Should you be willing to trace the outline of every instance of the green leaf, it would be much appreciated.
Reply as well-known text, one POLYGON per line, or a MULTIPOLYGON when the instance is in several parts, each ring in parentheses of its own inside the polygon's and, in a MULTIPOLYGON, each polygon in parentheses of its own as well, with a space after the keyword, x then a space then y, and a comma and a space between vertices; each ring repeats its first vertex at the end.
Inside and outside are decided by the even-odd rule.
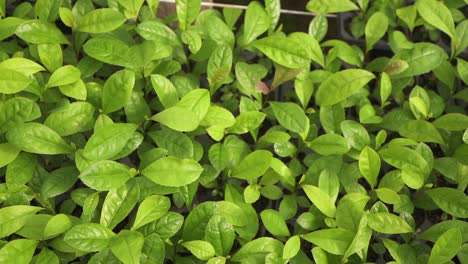
POLYGON ((149 132, 150 137, 154 140, 159 147, 166 149, 169 156, 173 156, 182 159, 186 158, 188 159, 193 158, 194 154, 194 145, 191 139, 186 135, 184 133, 165 128, 161 129, 163 130, 149 132))
POLYGON ((264 120, 266 116, 264 113, 256 111, 246 111, 248 112, 243 112, 238 116, 236 118, 236 122, 231 128, 230 126, 229 132, 230 132, 238 134, 243 134, 256 129, 261 125, 264 120))
POLYGON ((48 221, 51 217, 50 215, 42 214, 38 214, 34 215, 26 216, 26 220, 24 225, 20 230, 16 231, 16 234, 26 238, 35 240, 39 240, 43 239, 43 232, 44 228, 48 221))
POLYGON ((444 50, 438 46, 431 43, 422 42, 418 43, 415 43, 412 49, 403 49, 397 52, 392 60, 396 59, 399 60, 405 61, 408 65, 407 69, 397 74, 391 74, 389 70, 385 70, 389 75, 393 75, 395 79, 396 78, 401 78, 408 77, 425 74, 433 70, 439 66, 442 62, 446 60, 448 56, 444 50))
POLYGON ((386 15, 384 13, 380 12, 375 12, 369 19, 366 24, 365 30, 366 42, 366 52, 369 52, 378 40, 382 38, 385 34, 387 30, 388 26, 388 19, 386 15))
POLYGON ((6 184, 9 189, 14 189, 17 187, 27 184, 30 179, 32 178, 37 166, 38 162, 36 155, 24 152, 22 152, 17 156, 15 160, 8 164, 6 171, 6 184))
POLYGON ((275 239, 268 237, 262 237, 248 242, 244 245, 241 248, 232 258, 231 260, 237 262, 241 262, 244 260, 250 259, 257 262, 257 263, 261 263, 265 260, 265 256, 269 253, 275 253, 281 256, 283 249, 283 244, 279 241, 275 239))
POLYGON ((445 220, 430 227, 426 230, 420 235, 419 234, 419 238, 433 242, 436 242, 439 237, 444 233, 449 230, 455 228, 459 229, 462 235, 462 239, 464 243, 465 242, 468 241, 468 222, 460 220, 445 220))
POLYGON ((20 152, 21 151, 14 146, 14 145, 7 143, 2 143, 4 144, 0 144, 0 168, 1 168, 9 164, 16 159, 18 155, 20 152))
POLYGON ((105 114, 117 111, 124 107, 131 98, 132 91, 135 84, 135 72, 127 70, 122 70, 116 72, 109 77, 106 81, 103 88, 102 93, 102 108, 105 114))
POLYGON ((155 161, 141 171, 142 174, 154 182, 160 185, 172 187, 179 187, 184 186, 193 182, 197 180, 200 176, 203 171, 203 169, 200 164, 193 160, 187 159, 180 159, 173 157, 165 157, 155 161))
POLYGON ((260 214, 262 221, 265 227, 269 232, 275 236, 290 236, 290 232, 286 224, 286 223, 279 212, 275 210, 271 209, 265 209, 267 210, 263 210, 260 214))
MULTIPOLYGON (((461 80, 466 84, 468 84, 468 62, 462 59, 458 58, 457 59, 457 70, 461 80)), ((468 24, 467 22, 466 24, 468 24)), ((467 35, 468 37, 468 34, 467 35)))
POLYGON ((176 105, 179 101, 179 99, 176 88, 174 86, 167 78, 161 75, 157 74, 153 74, 152 76, 151 74, 151 82, 154 89, 158 97, 165 109, 176 105))
POLYGON ((243 208, 232 202, 226 201, 218 201, 215 206, 214 209, 213 213, 219 215, 223 216, 226 220, 234 226, 238 227, 245 226, 248 224, 248 219, 246 213, 245 213, 243 208))
POLYGON ((30 84, 32 80, 21 72, 14 70, 3 68, 1 69, 2 73, 0 76, 0 93, 7 94, 12 94, 17 93, 27 88, 29 84, 30 84))
POLYGON ((159 42, 172 45, 180 45, 177 35, 173 32, 171 28, 159 21, 153 20, 147 20, 138 24, 136 30, 140 36, 147 40, 153 40, 159 43, 159 42))
POLYGON ((142 201, 136 214, 135 220, 132 227, 132 230, 135 230, 162 217, 169 209, 171 205, 170 199, 164 196, 156 195, 151 196, 147 197, 142 201))
POLYGON ((227 24, 230 29, 233 29, 240 16, 242 15, 243 11, 242 9, 230 8, 223 8, 222 12, 223 14, 224 19, 226 22, 226 26, 227 24))
POLYGON ((208 242, 200 240, 193 240, 195 241, 191 241, 183 242, 181 245, 187 249, 196 257, 201 260, 207 260, 211 258, 215 255, 215 250, 212 245, 208 242))
POLYGON ((110 64, 121 66, 126 66, 130 64, 130 48, 125 43, 118 39, 114 37, 108 36, 101 36, 92 38, 83 45, 83 49, 86 54, 91 57, 99 61, 110 64))
POLYGON ((411 31, 414 29, 417 16, 417 9, 415 5, 411 5, 403 7, 397 9, 396 11, 396 15, 403 21, 404 21, 411 31))
POLYGON ((22 73, 25 75, 32 75, 36 73, 41 71, 45 71, 45 70, 42 66, 31 60, 23 58, 10 58, 0 62, 0 68, 8 69, 22 73))
POLYGON ((271 36, 257 40, 252 43, 253 46, 258 49, 262 52, 268 57, 275 62, 286 67, 291 68, 301 68, 307 66, 310 62, 309 57, 306 50, 305 51, 301 44, 294 40, 286 37, 276 36, 271 36))
POLYGON ((369 243, 372 236, 372 230, 368 227, 367 222, 367 214, 365 214, 361 219, 359 222, 359 226, 355 236, 349 247, 346 251, 342 259, 346 259, 353 254, 362 250, 366 251, 369 246, 369 243))
POLYGON ((425 159, 417 152, 411 149, 405 147, 397 146, 391 146, 386 148, 379 152, 380 156, 382 157, 385 162, 397 168, 401 169, 403 174, 402 176, 403 180, 410 188, 417 189, 421 188, 424 184, 425 178, 430 172, 430 168, 425 159))
POLYGON ((303 185, 302 187, 307 196, 318 209, 324 214, 329 217, 334 217, 336 212, 336 208, 334 203, 333 201, 327 193, 323 191, 319 188, 315 186, 309 185, 303 185))
POLYGON ((445 187, 441 187, 424 191, 434 202, 441 210, 455 217, 464 218, 468 218, 468 196, 463 192, 456 189, 445 187))
POLYGON ((108 190, 119 187, 132 177, 132 175, 128 168, 124 165, 116 162, 107 160, 103 160, 95 163, 84 169, 79 176, 80 180, 86 185, 96 190, 101 191, 108 190))
POLYGON ((79 172, 77 170, 74 166, 63 166, 51 172, 48 176, 43 179, 42 184, 40 190, 41 195, 45 198, 49 198, 57 196, 64 193, 72 188, 78 179, 79 172))
POLYGON ((25 239, 16 239, 5 244, 0 250, 0 263, 30 263, 36 248, 38 241, 36 241, 25 239))
POLYGON ((383 106, 391 94, 392 92, 392 84, 389 75, 385 72, 383 72, 381 76, 380 83, 380 93, 381 105, 383 106))
POLYGON ((299 216, 296 220, 296 221, 298 225, 306 230, 314 230, 318 228, 322 225, 323 221, 323 217, 318 214, 317 212, 313 213, 309 212, 305 212, 300 215, 299 216))
POLYGON ((64 241, 69 245, 75 249, 87 252, 96 252, 108 247, 111 238, 116 235, 110 230, 98 224, 92 223, 86 223, 84 224, 80 224, 75 226, 66 233, 64 237, 64 241))
POLYGON ((13 144, 14 146, 23 151, 32 153, 53 155, 58 154, 65 154, 73 152, 73 148, 68 145, 55 131, 39 123, 26 123, 24 124, 18 124, 9 130, 6 136, 9 143, 13 144))
POLYGON ((37 256, 36 263, 39 264, 60 264, 58 256, 52 251, 46 248, 43 248, 39 254, 37 256))
POLYGON ((466 20, 465 20, 461 22, 456 26, 456 38, 457 42, 452 42, 452 48, 453 46, 455 51, 455 55, 459 54, 468 47, 468 34, 466 33, 468 28, 468 21, 466 20))
POLYGON ((435 243, 432 249, 429 259, 428 263, 430 264, 443 263, 448 262, 457 254, 460 249, 462 245, 462 236, 458 228, 452 228, 447 231, 440 236, 435 243))
POLYGON ((271 32, 275 30, 279 20, 281 12, 281 1, 279 0, 266 0, 265 3, 265 8, 267 15, 268 13, 269 21, 269 26, 270 24, 269 32, 271 32))
POLYGON ((74 66, 70 65, 66 65, 54 71, 50 77, 46 86, 46 87, 50 87, 68 85, 73 83, 79 80, 81 76, 81 73, 79 69, 74 66))
POLYGON ((81 32, 92 33, 103 33, 115 30, 119 27, 125 22, 126 18, 119 12, 113 9, 109 8, 100 8, 102 9, 97 9, 90 12, 85 15, 78 20, 76 30, 81 32))
POLYGON ((377 232, 385 234, 393 234, 410 233, 414 230, 401 218, 393 214, 385 212, 375 213, 369 214, 367 220, 368 226, 377 232))
POLYGON ((209 149, 208 153, 208 157, 213 167, 219 171, 221 171, 228 166, 229 162, 229 153, 227 149, 223 144, 217 143, 213 145, 209 149))
POLYGON ((16 29, 15 34, 20 38, 28 42, 35 44, 68 44, 68 40, 58 28, 53 24, 46 22, 38 20, 29 20, 19 25, 16 29))
POLYGON ((184 31, 188 29, 192 23, 197 17, 200 10, 201 4, 201 0, 176 0, 176 7, 177 15, 179 22, 179 27, 184 31))
POLYGON ((138 184, 134 181, 130 180, 126 184, 119 187, 115 189, 110 190, 107 194, 102 206, 101 214, 100 219, 100 224, 111 229, 115 228, 121 221, 125 219, 135 206, 139 199, 140 193, 140 189, 138 184))
POLYGON ((184 222, 184 217, 181 215, 177 213, 173 212, 168 212, 158 220, 155 230, 161 238, 162 239, 166 239, 171 237, 177 233, 180 229, 182 226, 184 222))
POLYGON ((63 7, 59 7, 59 12, 60 20, 68 27, 72 28, 74 24, 74 18, 73 13, 69 8, 63 7))
POLYGON ((46 67, 48 71, 53 72, 57 69, 61 67, 63 63, 63 54, 62 49, 60 44, 40 44, 36 47, 38 48, 38 53, 41 63, 46 67))
POLYGON ((217 16, 209 16, 201 20, 201 22, 197 24, 201 29, 201 33, 202 38, 206 38, 214 42, 218 45, 227 45, 233 48, 235 40, 234 35, 232 31, 224 22, 224 21, 217 16))
POLYGON ((59 89, 61 93, 69 97, 79 100, 86 100, 87 94, 86 86, 82 80, 79 80, 75 82, 70 84, 59 86, 59 89))
POLYGON ((87 131, 92 128, 94 120, 94 115, 95 109, 90 103, 86 102, 75 102, 59 108, 52 113, 48 116, 44 123, 48 127, 52 129, 56 132, 61 136, 67 136, 81 132, 87 131))
POLYGON ((233 56, 232 49, 227 45, 221 45, 214 50, 211 55, 209 59, 207 68, 208 80, 213 94, 217 89, 219 85, 231 81, 226 81, 231 71, 232 66, 233 56))
POLYGON ((380 172, 381 164, 380 156, 370 147, 366 146, 361 152, 359 158, 359 169, 361 173, 367 181, 371 186, 372 188, 376 186, 378 181, 378 176, 380 172))
POLYGON ((83 207, 82 216, 86 216, 88 217, 93 215, 93 213, 97 208, 97 207, 99 204, 100 197, 99 192, 95 192, 90 195, 84 200, 83 207))
POLYGON ((250 2, 247 8, 245 16, 244 28, 244 32, 242 44, 247 45, 253 41, 259 36, 265 32, 270 28, 270 18, 265 10, 259 2, 254 1, 250 2))
POLYGON ((17 123, 21 123, 34 120, 41 116, 41 111, 38 105, 33 101, 24 97, 16 97, 8 100, 3 103, 0 107, 0 131, 3 132, 7 130, 12 127, 15 127, 17 123))
POLYGON ((196 114, 192 111, 188 109, 176 106, 172 107, 166 109, 151 117, 151 119, 160 123, 174 130, 184 132, 189 132, 194 130, 198 128, 200 121, 196 114))
POLYGON ((283 253, 282 255, 283 259, 290 259, 294 257, 299 253, 301 246, 301 244, 300 237, 296 235, 291 237, 287 240, 283 249, 283 253))
POLYGON ((334 104, 336 105, 328 106, 324 106, 320 107, 319 118, 325 132, 335 134, 340 132, 341 130, 341 122, 345 121, 345 114, 344 107, 341 106, 341 104, 334 104))
POLYGON ((434 0, 425 0, 423 1, 419 0, 415 2, 417 10, 420 15, 426 22, 439 29, 448 35, 454 42, 456 38, 455 28, 451 12, 444 3, 434 0))
POLYGON ((301 134, 302 133, 307 133, 309 128, 309 120, 305 114, 303 109, 296 104, 292 103, 270 102, 270 104, 277 120, 283 127, 293 132, 301 134))
POLYGON ((194 54, 201 50, 202 44, 202 40, 200 36, 197 32, 189 30, 190 31, 187 31, 183 32, 181 37, 183 42, 188 45, 189 49, 193 55, 194 54))
POLYGON ((291 170, 280 159, 274 158, 271 161, 270 165, 273 170, 274 171, 283 178, 281 178, 283 184, 287 186, 284 187, 289 187, 286 185, 288 185, 292 188, 295 184, 295 180, 293 176, 292 175, 291 170))
POLYGON ((140 263, 145 264, 162 263, 164 262, 165 254, 165 248, 164 243, 161 239, 157 234, 154 233, 149 235, 144 238, 144 243, 141 255, 140 256, 140 263))
POLYGON ((335 202, 339 193, 340 189, 340 184, 338 176, 335 172, 330 172, 330 170, 326 169, 320 173, 318 181, 318 185, 319 189, 328 194, 328 195, 333 203, 335 202))
POLYGON ((243 194, 245 202, 251 204, 251 203, 255 203, 259 199, 261 194, 259 188, 260 190, 260 186, 256 184, 254 185, 248 185, 244 190, 243 194))
POLYGON ((211 244, 214 247, 216 256, 227 256, 230 252, 235 240, 236 236, 233 226, 223 217, 219 215, 214 215, 209 220, 205 230, 205 240, 211 244))
POLYGON ((325 64, 322 50, 321 49, 319 42, 312 36, 308 34, 301 32, 294 32, 289 35, 289 38, 292 39, 296 40, 306 51, 308 55, 308 58, 314 61, 323 67, 324 67, 325 64))
POLYGON ((336 72, 330 76, 323 82, 322 82, 317 91, 316 97, 316 101, 318 105, 323 106, 332 105, 340 102, 346 99, 352 95, 357 91, 362 88, 371 80, 375 78, 373 74, 367 71, 359 69, 350 69, 336 72))
POLYGON ((317 15, 312 19, 309 25, 308 32, 311 35, 319 42, 324 38, 328 31, 328 21, 326 16, 322 15, 317 15))
POLYGON ((122 230, 119 234, 112 238, 109 244, 109 246, 112 252, 118 259, 124 263, 140 263, 140 255, 145 241, 144 237, 141 233, 127 230, 122 230))
POLYGON ((52 217, 47 223, 47 224, 44 229, 43 233, 44 237, 48 238, 56 236, 61 234, 65 232, 72 227, 72 223, 69 216, 64 214, 57 214, 52 217))
POLYGON ((209 90, 205 89, 193 89, 182 97, 180 101, 176 106, 190 110, 197 116, 199 121, 203 120, 205 116, 208 112, 210 107, 210 100, 211 102, 209 90))
POLYGON ((31 206, 25 205, 15 205, 4 207, 0 209, 0 238, 2 238, 10 235, 22 228, 26 221, 26 217, 34 214, 43 209, 40 207, 31 206))
POLYGON ((214 105, 210 105, 212 106, 209 106, 208 111, 201 122, 200 125, 205 126, 221 125, 224 129, 230 127, 235 124, 236 120, 232 113, 226 109, 222 107, 214 105))
POLYGON ((343 134, 346 139, 350 144, 352 147, 358 150, 362 150, 365 147, 370 144, 370 138, 368 133, 364 126, 363 126, 359 123, 352 120, 346 120, 342 122, 341 121, 340 127, 343 134))
POLYGON ((122 123, 116 123, 114 124, 109 124, 97 129, 87 142, 84 149, 83 154, 87 159, 94 160, 104 160, 109 159, 118 154, 124 147, 128 140, 132 137, 134 133, 138 126, 134 124, 122 123))
POLYGON ((247 180, 253 180, 263 175, 270 168, 270 164, 273 157, 270 151, 263 150, 256 150, 245 157, 240 163, 240 164, 233 169, 231 176, 235 178, 247 180))
POLYGON ((324 229, 309 233, 301 236, 302 238, 316 245, 325 251, 335 255, 344 255, 346 251, 349 247, 354 237, 354 233, 344 229, 337 228, 333 229, 324 229))
POLYGON ((0 20, 0 41, 2 41, 15 33, 17 27, 25 21, 25 20, 20 18, 11 16, 12 17, 6 17, 0 20))
POLYGON ((391 189, 387 188, 377 188, 379 189, 375 189, 377 196, 380 200, 387 204, 397 204, 401 203, 400 196, 396 192, 391 189))
POLYGON ((35 7, 35 12, 39 18, 40 20, 52 22, 56 20, 58 16, 59 9, 61 2, 57 0, 47 1, 40 0, 36 2, 35 7))
POLYGON ((352 1, 348 0, 311 0, 306 4, 306 9, 312 12, 322 14, 337 13, 350 11, 354 10, 358 10, 358 8, 352 1))
POLYGON ((314 91, 314 86, 313 79, 311 73, 302 73, 304 74, 299 74, 296 78, 294 82, 294 87, 296 95, 304 109, 308 106, 312 95, 314 91))
POLYGON ((328 256, 326 252, 319 247, 313 247, 311 251, 313 257, 315 262, 318 264, 323 264, 328 263, 328 256))
POLYGON ((399 131, 400 135, 415 140, 419 142, 431 142, 440 144, 444 144, 444 141, 436 128, 430 123, 426 121, 422 120, 410 120, 401 125, 399 131))
POLYGON ((319 154, 324 156, 333 155, 341 155, 346 153, 350 150, 351 146, 350 146, 345 138, 339 135, 333 134, 325 134, 316 138, 311 142, 309 144, 310 148, 319 154))
POLYGON ((460 131, 464 130, 468 128, 468 116, 463 114, 457 113, 450 113, 442 116, 436 119, 432 124, 436 127, 441 129, 445 129, 451 131, 460 131))

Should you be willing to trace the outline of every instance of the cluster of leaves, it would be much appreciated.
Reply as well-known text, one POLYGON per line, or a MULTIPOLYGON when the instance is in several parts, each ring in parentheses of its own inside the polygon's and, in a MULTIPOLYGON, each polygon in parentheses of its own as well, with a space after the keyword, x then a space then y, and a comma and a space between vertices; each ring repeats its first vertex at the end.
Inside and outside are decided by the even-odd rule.
POLYGON ((468 65, 466 54, 468 39, 467 0, 417 0, 414 4, 401 0, 310 0, 306 9, 318 14, 312 19, 308 32, 283 33, 280 23, 280 0, 251 1, 247 9, 201 10, 200 0, 176 0, 177 14, 162 19, 155 16, 159 0, 39 0, 32 2, 0 1, 0 231, 0 263, 163 263, 166 259, 176 263, 286 263, 360 263, 367 262, 422 263, 468 263, 468 129, 468 65), (352 12, 352 34, 365 40, 361 48, 338 39, 327 39, 329 13, 352 12), (374 48, 380 43, 388 44, 388 51, 374 48))

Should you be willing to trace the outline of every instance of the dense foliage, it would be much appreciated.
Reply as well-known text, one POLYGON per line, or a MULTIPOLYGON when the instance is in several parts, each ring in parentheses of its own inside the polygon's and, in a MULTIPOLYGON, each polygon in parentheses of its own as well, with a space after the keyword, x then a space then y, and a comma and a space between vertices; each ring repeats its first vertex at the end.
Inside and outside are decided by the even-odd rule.
POLYGON ((317 15, 312 18, 308 32, 282 32, 279 0, 250 3, 247 9, 201 10, 200 0, 176 0, 176 14, 163 18, 156 17, 159 0, 56 0, 20 1, 0 0, 0 239, 0 263, 205 263, 362 263, 367 262, 420 263, 468 263, 468 118, 467 113, 468 91, 468 4, 466 0, 411 0, 312 0, 303 5, 317 15), (353 40, 348 42, 330 35, 328 14, 340 13, 342 32, 353 40))

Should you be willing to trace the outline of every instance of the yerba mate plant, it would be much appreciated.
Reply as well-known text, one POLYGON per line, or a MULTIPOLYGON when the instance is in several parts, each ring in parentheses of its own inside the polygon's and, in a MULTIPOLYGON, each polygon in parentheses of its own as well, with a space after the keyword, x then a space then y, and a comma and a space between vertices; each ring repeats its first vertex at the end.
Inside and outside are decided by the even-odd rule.
POLYGON ((251 1, 246 9, 201 9, 201 0, 176 0, 176 13, 162 19, 156 16, 160 0, 49 0, 27 1, 2 0, 0 10, 0 263, 122 263, 126 264, 189 263, 404 263, 468 263, 468 111, 468 2, 464 0, 311 0, 303 5, 312 13, 309 32, 283 32, 280 0, 251 1), (346 39, 332 32, 339 26, 346 39))

